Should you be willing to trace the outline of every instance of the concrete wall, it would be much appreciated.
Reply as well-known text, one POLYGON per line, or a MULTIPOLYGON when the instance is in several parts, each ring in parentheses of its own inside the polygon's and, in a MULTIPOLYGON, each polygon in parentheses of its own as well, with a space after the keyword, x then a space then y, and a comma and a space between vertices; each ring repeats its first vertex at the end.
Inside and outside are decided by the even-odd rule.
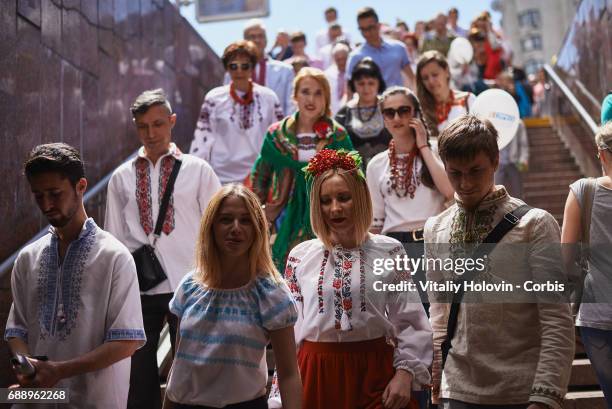
MULTIPOLYGON (((0 191, 0 261, 6 258, 46 225, 33 201, 21 169, 24 158, 35 145, 48 142, 62 141, 79 148, 87 165, 86 171, 91 187, 139 146, 129 112, 129 105, 139 93, 148 88, 163 87, 168 94, 179 119, 173 136, 182 149, 188 149, 205 92, 222 82, 223 68, 218 57, 168 0, 2 0, 0 11, 0 144, 3 154, 0 164, 3 187, 0 191)), ((0 329, 3 333, 10 302, 7 274, 0 284, 0 329)), ((2 341, 0 345, 0 388, 8 382, 6 346, 2 341)), ((94 203, 90 210, 94 217, 99 216, 101 207, 94 203)))

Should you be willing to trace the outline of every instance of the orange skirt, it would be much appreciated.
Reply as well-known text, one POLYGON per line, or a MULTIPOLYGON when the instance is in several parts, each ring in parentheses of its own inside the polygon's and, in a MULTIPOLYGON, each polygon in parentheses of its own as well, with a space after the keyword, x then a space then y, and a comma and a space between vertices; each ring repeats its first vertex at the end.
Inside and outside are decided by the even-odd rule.
MULTIPOLYGON (((357 342, 314 342, 304 341, 298 353, 298 363, 302 379, 304 399, 303 408, 332 409, 383 409, 382 396, 385 389, 395 372, 393 365, 393 347, 387 344, 384 337, 372 340, 357 342)), ((418 409, 418 402, 412 398, 408 409, 418 409)))

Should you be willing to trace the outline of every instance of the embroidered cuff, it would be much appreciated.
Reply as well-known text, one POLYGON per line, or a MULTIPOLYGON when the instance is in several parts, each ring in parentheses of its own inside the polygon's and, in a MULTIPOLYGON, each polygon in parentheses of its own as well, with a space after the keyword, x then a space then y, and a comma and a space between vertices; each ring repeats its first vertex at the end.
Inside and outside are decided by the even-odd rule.
POLYGON ((409 361, 401 361, 395 365, 395 369, 401 369, 406 371, 413 375, 413 390, 421 390, 423 385, 429 385, 431 382, 431 377, 429 372, 427 368, 423 365, 419 365, 415 368, 411 367, 409 361))
POLYGON ((555 409, 563 409, 563 404, 564 398, 562 394, 558 391, 553 389, 542 386, 533 386, 530 396, 530 402, 539 402, 547 405, 555 409))
POLYGON ((6 328, 5 330, 4 339, 6 342, 10 338, 20 338, 27 342, 28 334, 27 330, 20 328, 13 327, 11 328, 6 328))
POLYGON ((111 341, 124 340, 141 340, 146 341, 146 337, 145 333, 143 329, 112 329, 107 332, 105 342, 111 341))

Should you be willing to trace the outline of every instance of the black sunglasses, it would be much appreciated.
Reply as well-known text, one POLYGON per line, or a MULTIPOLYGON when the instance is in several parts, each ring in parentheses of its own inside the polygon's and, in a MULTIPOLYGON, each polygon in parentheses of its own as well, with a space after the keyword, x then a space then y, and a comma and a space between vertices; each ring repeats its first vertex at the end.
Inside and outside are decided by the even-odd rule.
POLYGON ((405 118, 413 115, 413 108, 410 106, 401 106, 396 109, 392 108, 388 108, 382 109, 382 113, 385 118, 389 120, 393 120, 395 118, 396 114, 398 114, 400 118, 405 118))
POLYGON ((234 71, 238 70, 239 66, 242 71, 246 71, 251 69, 252 67, 253 66, 249 63, 244 63, 240 64, 234 63, 230 63, 228 66, 229 70, 234 71))

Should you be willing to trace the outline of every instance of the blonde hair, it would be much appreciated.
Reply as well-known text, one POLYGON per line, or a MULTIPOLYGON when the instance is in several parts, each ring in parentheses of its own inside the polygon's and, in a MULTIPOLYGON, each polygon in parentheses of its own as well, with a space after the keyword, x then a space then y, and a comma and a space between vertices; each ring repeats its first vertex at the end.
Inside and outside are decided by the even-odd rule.
POLYGON ((331 92, 329 83, 324 73, 319 69, 311 67, 303 67, 298 73, 294 79, 293 84, 293 98, 297 100, 297 96, 300 84, 302 80, 308 77, 312 78, 317 81, 323 90, 325 101, 325 105, 324 112, 321 116, 331 117, 331 92))
POLYGON ((595 139, 596 144, 599 150, 608 150, 612 155, 612 121, 601 126, 596 134, 595 139))
POLYGON ((342 177, 346 183, 351 193, 353 205, 353 219, 355 227, 355 238, 357 243, 360 244, 364 241, 372 223, 373 215, 371 196, 365 180, 358 174, 357 169, 348 171, 343 169, 330 169, 315 178, 311 189, 310 202, 310 216, 312 229, 316 236, 323 242, 326 247, 333 248, 330 229, 323 219, 320 200, 322 184, 335 175, 342 177))
POLYGON ((254 228, 254 239, 248 252, 248 259, 250 275, 250 280, 255 279, 257 275, 268 276, 277 282, 281 282, 281 277, 272 260, 268 232, 267 222, 259 200, 254 193, 242 185, 238 184, 229 184, 222 187, 211 199, 202 217, 196 246, 195 261, 196 271, 194 276, 196 280, 209 287, 221 287, 222 275, 219 254, 219 250, 214 238, 213 225, 225 199, 232 196, 238 197, 243 199, 254 228))

